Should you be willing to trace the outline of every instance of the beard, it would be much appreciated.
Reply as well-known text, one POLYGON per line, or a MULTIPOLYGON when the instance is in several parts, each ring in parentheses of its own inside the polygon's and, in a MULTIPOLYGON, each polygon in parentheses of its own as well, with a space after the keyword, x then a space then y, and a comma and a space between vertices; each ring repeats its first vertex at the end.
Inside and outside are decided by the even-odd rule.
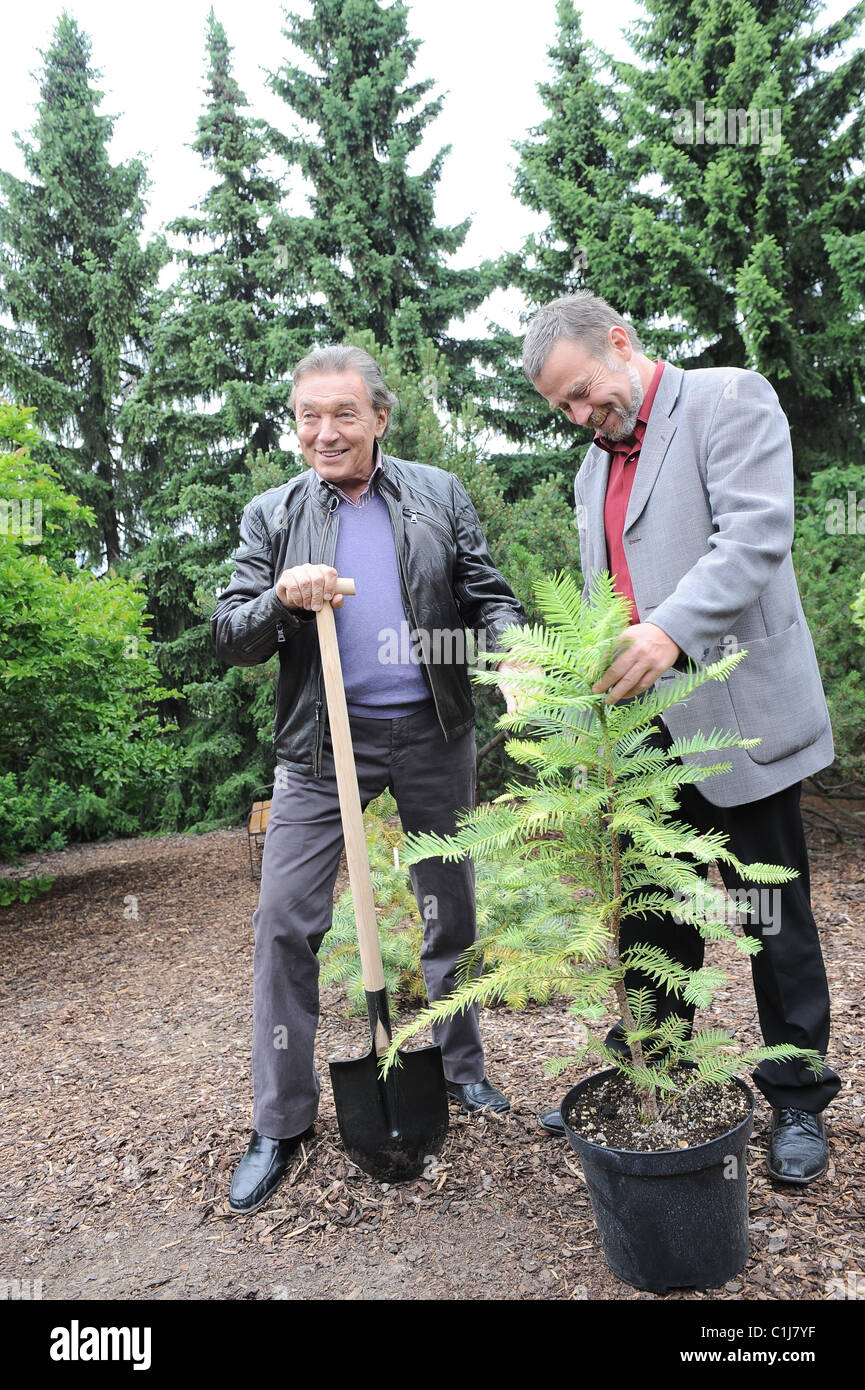
MULTIPOLYGON (((639 411, 644 399, 644 393, 638 372, 631 363, 627 363, 624 368, 617 368, 613 363, 607 364, 618 374, 627 374, 631 384, 631 401, 629 407, 612 406, 620 421, 618 426, 613 425, 603 436, 613 442, 624 441, 633 435, 639 411)), ((610 411, 599 408, 587 422, 594 428, 600 429, 610 411)))

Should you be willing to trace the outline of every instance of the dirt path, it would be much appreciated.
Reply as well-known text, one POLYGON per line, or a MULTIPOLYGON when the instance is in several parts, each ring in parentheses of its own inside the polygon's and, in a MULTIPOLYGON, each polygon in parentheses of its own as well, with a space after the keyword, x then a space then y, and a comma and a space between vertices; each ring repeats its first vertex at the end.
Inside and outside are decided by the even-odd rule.
MULTIPOLYGON (((245 831, 117 841, 31 857, 14 875, 54 874, 54 891, 39 901, 0 910, 0 993, 5 1021, 0 1277, 40 1282, 43 1299, 652 1299, 616 1281, 602 1258, 580 1170, 567 1146, 538 1130, 535 1115, 559 1100, 567 1086, 544 1079, 542 1061, 569 1050, 575 1029, 561 1006, 484 1012, 489 1075, 511 1097, 513 1112, 506 1118, 452 1115, 451 1132, 432 1179, 386 1190, 349 1165, 341 1152, 324 1058, 362 1051, 364 1024, 344 1017, 341 990, 332 988, 323 999, 318 1051, 323 1090, 317 1138, 264 1209, 245 1219, 228 1214, 226 1198, 232 1170, 245 1148, 251 1124, 252 915, 258 887, 250 881, 245 831)), ((761 1101, 750 1153, 752 1256, 741 1276, 714 1294, 671 1294, 668 1299, 827 1299, 856 1283, 865 1297, 865 1234, 862 1227, 865 854, 815 848, 814 895, 834 997, 833 1063, 843 1075, 844 1090, 828 1113, 833 1159, 827 1178, 802 1191, 773 1187, 762 1171, 769 1111, 761 1101)), ((748 966, 740 955, 718 951, 731 980, 710 1018, 757 1043, 748 966)))

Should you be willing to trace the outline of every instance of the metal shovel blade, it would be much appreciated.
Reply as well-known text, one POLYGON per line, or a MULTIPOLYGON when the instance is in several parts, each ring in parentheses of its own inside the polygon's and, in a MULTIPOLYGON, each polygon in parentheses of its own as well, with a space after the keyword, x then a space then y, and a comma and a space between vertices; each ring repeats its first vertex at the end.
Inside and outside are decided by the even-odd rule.
MULTIPOLYGON (((433 1045, 411 1051, 398 1050, 400 1064, 392 1067, 383 1081, 379 1069, 379 1061, 374 1042, 368 1054, 358 1059, 329 1061, 329 1067, 340 1133, 345 1149, 354 1163, 377 1180, 393 1183, 421 1178, 430 1160, 441 1150, 448 1128, 448 1104, 440 1047, 433 1045)), ((380 1021, 390 1037, 385 991, 366 992, 373 1039, 380 1021)))
MULTIPOLYGON (((357 1166, 382 1181, 397 1182, 419 1178, 443 1143, 448 1124, 447 1096, 440 1047, 432 1046, 398 1054, 402 1065, 393 1067, 382 1081, 378 1061, 391 1045, 391 1029, 361 807, 334 620, 330 605, 326 601, 316 615, 336 777, 372 1043, 370 1053, 358 1059, 330 1061, 329 1065, 340 1133, 346 1150, 357 1166)), ((344 577, 335 583, 336 592, 354 594, 354 581, 344 577)))

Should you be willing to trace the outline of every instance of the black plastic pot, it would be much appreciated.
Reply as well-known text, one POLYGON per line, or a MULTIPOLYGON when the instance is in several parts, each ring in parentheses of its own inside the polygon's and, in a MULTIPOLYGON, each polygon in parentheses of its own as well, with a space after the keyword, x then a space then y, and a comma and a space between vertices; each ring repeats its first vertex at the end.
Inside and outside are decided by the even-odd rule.
POLYGON ((684 1149, 655 1152, 620 1150, 589 1142, 569 1126, 566 1117, 578 1097, 617 1072, 612 1068, 583 1081, 570 1090, 560 1106, 568 1140, 580 1158, 607 1264, 621 1280, 640 1288, 661 1294, 677 1287, 717 1288, 741 1270, 749 1255, 746 1149, 753 1123, 754 1097, 748 1085, 735 1080, 751 1104, 747 1117, 733 1129, 711 1141, 684 1149))

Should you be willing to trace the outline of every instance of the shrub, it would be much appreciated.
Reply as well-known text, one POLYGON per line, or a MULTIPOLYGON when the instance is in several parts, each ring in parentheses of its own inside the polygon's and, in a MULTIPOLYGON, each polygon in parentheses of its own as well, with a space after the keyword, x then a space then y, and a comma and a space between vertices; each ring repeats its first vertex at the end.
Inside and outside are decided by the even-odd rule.
POLYGON ((856 621, 857 612, 865 613, 865 598, 857 608, 862 583, 863 539, 857 525, 865 525, 865 516, 854 511, 855 530, 850 528, 851 512, 848 493, 856 498, 861 487, 861 469, 834 465, 814 474, 798 497, 793 559, 805 614, 813 637, 832 722, 836 754, 835 765, 813 779, 818 787, 831 793, 845 784, 849 795, 865 796, 865 749, 861 732, 865 726, 865 685, 861 672, 865 655, 865 633, 856 621))
MULTIPOLYGON (((405 838, 396 818, 396 804, 388 791, 366 808, 365 826, 386 988, 391 999, 407 1005, 424 1002, 426 993, 420 962, 422 924, 408 874, 402 862, 405 838), (401 860, 399 868, 394 865, 394 848, 401 860)), ((479 947, 488 970, 511 960, 517 952, 549 950, 565 940, 572 892, 555 877, 543 883, 525 884, 521 869, 487 860, 478 866, 476 888, 479 947)), ((351 893, 346 889, 336 903, 333 924, 321 947, 321 984, 344 983, 352 1012, 363 1015, 367 1012, 351 893)), ((522 982, 503 994, 502 1003, 521 1010, 531 1001, 547 1002, 552 993, 548 980, 540 980, 535 984, 522 982)))

